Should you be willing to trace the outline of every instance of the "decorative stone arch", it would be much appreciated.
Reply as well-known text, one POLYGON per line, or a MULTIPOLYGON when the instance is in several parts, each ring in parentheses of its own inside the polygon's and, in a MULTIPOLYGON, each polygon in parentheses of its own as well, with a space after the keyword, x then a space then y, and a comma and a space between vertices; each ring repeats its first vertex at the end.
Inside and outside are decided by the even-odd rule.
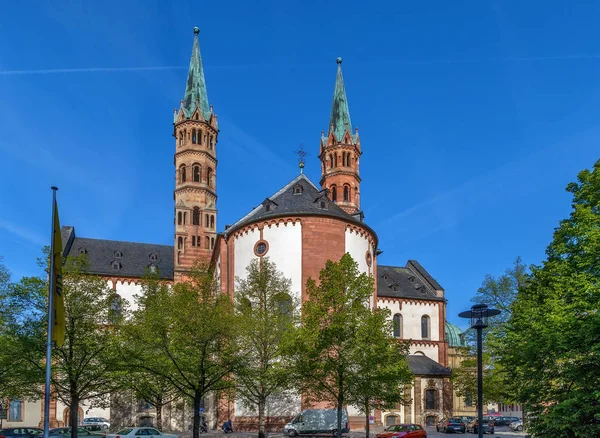
POLYGON ((391 426, 395 424, 399 424, 399 416, 395 414, 388 414, 390 415, 386 415, 384 419, 384 423, 386 427, 391 426))
MULTIPOLYGON (((63 412, 63 418, 65 427, 69 427, 70 425, 70 407, 66 407, 64 411, 63 412)), ((84 416, 84 412, 82 408, 78 406, 78 424, 79 426, 82 422, 84 416)))

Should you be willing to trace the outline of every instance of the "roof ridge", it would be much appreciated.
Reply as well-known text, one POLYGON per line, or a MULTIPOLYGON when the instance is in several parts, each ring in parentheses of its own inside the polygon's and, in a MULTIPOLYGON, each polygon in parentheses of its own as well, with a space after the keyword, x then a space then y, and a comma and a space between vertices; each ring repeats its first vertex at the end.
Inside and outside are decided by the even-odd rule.
POLYGON ((132 241, 116 240, 110 239, 101 239, 84 237, 80 237, 76 236, 74 240, 81 241, 83 240, 92 241, 106 242, 117 243, 132 244, 136 245, 153 246, 160 246, 170 248, 174 248, 174 246, 173 245, 169 245, 152 243, 138 242, 132 241))

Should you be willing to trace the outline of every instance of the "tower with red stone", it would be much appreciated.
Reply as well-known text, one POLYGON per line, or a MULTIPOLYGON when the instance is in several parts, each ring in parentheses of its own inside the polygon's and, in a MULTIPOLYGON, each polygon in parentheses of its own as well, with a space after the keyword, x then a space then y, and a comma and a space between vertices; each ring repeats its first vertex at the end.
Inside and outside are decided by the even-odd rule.
POLYGON ((175 169, 175 182, 174 199, 175 203, 174 264, 174 282, 181 281, 197 259, 210 260, 215 243, 217 214, 216 203, 217 199, 216 184, 216 149, 218 134, 217 118, 208 100, 199 43, 199 29, 195 26, 193 45, 185 93, 179 109, 174 111, 174 129, 173 134, 176 143, 174 159, 175 169))
POLYGON ((330 199, 350 215, 360 213, 360 186, 359 163, 361 151, 358 129, 353 132, 342 74, 342 58, 337 58, 337 73, 327 137, 323 131, 320 146, 320 157, 322 168, 321 187, 328 190, 330 199))

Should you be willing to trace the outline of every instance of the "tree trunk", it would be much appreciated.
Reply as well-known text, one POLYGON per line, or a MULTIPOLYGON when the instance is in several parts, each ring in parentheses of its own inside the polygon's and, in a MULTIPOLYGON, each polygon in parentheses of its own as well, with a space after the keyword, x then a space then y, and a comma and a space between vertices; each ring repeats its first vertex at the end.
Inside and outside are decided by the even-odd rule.
POLYGON ((78 420, 79 399, 80 398, 76 395, 71 394, 71 402, 69 407, 70 411, 70 421, 69 421, 71 429, 71 438, 77 438, 77 434, 79 419, 78 420))
POLYGON ((201 392, 196 391, 193 401, 193 410, 194 408, 193 417, 193 433, 192 438, 199 438, 200 428, 200 420, 201 418, 200 409, 202 398, 201 392))
POLYGON ((156 426, 161 432, 163 428, 162 423, 162 410, 163 404, 161 403, 155 405, 156 413, 156 426))
POLYGON ((366 422, 365 426, 366 436, 365 434, 366 438, 369 438, 370 434, 370 413, 369 404, 370 406, 369 400, 366 400, 365 403, 366 422))
POLYGON ((265 438, 265 412, 266 400, 262 397, 258 404, 258 438, 265 438))
POLYGON ((337 438, 341 438, 342 436, 342 419, 343 399, 343 395, 341 391, 340 391, 338 396, 337 405, 337 429, 336 434, 337 438))

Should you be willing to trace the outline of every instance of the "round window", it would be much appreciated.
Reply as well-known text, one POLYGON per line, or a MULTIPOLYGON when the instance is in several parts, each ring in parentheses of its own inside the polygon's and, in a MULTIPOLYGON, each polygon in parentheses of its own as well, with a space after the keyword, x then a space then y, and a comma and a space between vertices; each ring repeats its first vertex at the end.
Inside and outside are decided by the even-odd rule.
POLYGON ((366 255, 366 262, 369 267, 372 265, 372 256, 370 252, 367 252, 366 255))
POLYGON ((257 242, 254 248, 255 255, 260 256, 261 256, 265 255, 268 250, 268 245, 266 241, 261 241, 257 242))

